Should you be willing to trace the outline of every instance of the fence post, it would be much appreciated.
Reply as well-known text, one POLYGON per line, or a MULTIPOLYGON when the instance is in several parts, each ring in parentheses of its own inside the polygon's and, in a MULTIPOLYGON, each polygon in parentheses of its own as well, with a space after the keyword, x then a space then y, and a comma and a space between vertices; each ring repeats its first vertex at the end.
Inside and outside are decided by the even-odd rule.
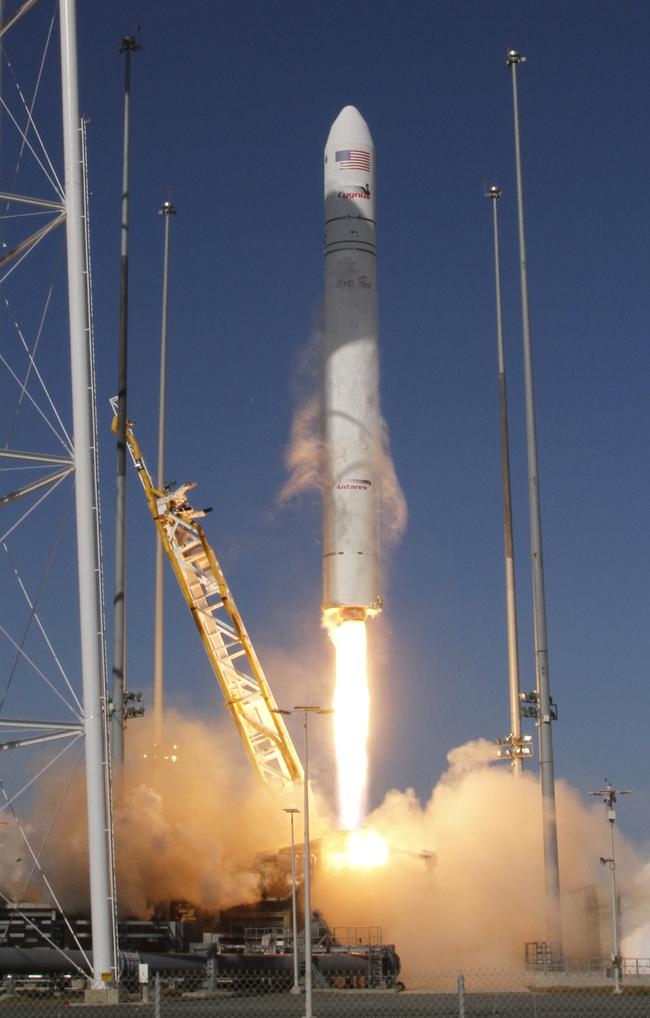
POLYGON ((155 1018, 160 1018, 161 1012, 161 985, 160 972, 155 972, 154 989, 154 1014, 155 1018))
POLYGON ((149 967, 147 963, 138 963, 138 977, 141 987, 142 1003, 149 1003, 149 967))
POLYGON ((459 972, 457 976, 458 1002, 458 1010, 459 1018, 465 1018, 465 978, 463 972, 459 972))
POLYGON ((206 969, 207 975, 208 989, 213 992, 216 988, 216 965, 214 956, 209 956, 207 962, 206 969))

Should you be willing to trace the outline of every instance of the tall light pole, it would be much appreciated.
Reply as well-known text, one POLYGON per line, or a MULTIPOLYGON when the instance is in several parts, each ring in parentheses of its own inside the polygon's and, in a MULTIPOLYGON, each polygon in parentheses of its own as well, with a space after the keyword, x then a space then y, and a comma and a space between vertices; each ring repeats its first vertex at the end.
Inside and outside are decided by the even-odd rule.
POLYGON ((126 446, 127 412, 128 338, 128 297, 129 167, 131 68, 131 56, 141 48, 133 36, 124 36, 120 50, 125 56, 124 87, 124 113, 120 257, 120 302, 118 356, 117 429, 115 547, 113 670, 113 711, 111 728, 112 742, 112 759, 116 765, 124 764, 124 740, 126 685, 126 446))
MULTIPOLYGON (((169 241, 171 216, 177 213, 172 201, 168 200, 163 202, 159 212, 164 218, 163 271, 160 361, 157 483, 160 490, 164 489, 165 479, 166 403, 167 369, 168 284, 169 266, 169 241)), ((156 538, 155 602, 154 635, 154 742, 160 755, 163 742, 163 731, 164 679, 163 674, 164 660, 164 550, 161 535, 157 531, 156 538)))
POLYGON ((275 708, 278 713, 287 714, 302 712, 304 721, 304 761, 303 765, 304 779, 303 813, 304 831, 303 861, 304 875, 304 917, 305 989, 305 1018, 313 1018, 312 1003, 312 951, 311 928, 311 860, 309 826, 309 729, 308 720, 310 714, 324 715, 334 713, 333 709, 323 708, 318 705, 295 705, 291 710, 275 708))
POLYGON ((296 866, 295 851, 294 828, 294 815, 300 812, 297 808, 284 808, 284 812, 290 814, 291 828, 291 865, 292 887, 292 919, 293 937, 292 941, 293 949, 293 958, 294 982, 291 993, 300 993, 299 978, 298 945, 297 914, 296 885, 296 866))
POLYGON ((498 217, 497 204, 502 195, 501 189, 494 184, 485 193, 485 197, 491 200, 492 206, 497 340, 500 432, 504 528, 507 636, 509 685, 510 734, 499 742, 504 747, 499 754, 509 757, 515 774, 521 775, 523 767, 523 758, 531 753, 531 745, 522 738, 518 644, 511 489, 505 358, 504 353, 498 217))
POLYGON ((614 807, 617 800, 617 795, 628 794, 630 790, 626 789, 617 790, 608 782, 606 787, 590 794, 601 797, 607 808, 607 817, 610 825, 611 857, 600 857, 600 864, 609 866, 611 879, 611 904, 612 914, 613 948, 612 958, 614 973, 614 993, 621 993, 622 969, 622 961, 620 953, 620 935, 616 881, 615 836, 616 811, 614 807))
POLYGON ((536 682, 533 711, 538 725, 543 830, 546 906, 546 939, 560 960, 563 954, 559 868, 552 732, 552 721, 557 717, 555 706, 551 700, 549 683, 540 498, 536 443, 536 430, 525 230, 517 84, 517 66, 526 59, 515 50, 509 50, 505 63, 511 68, 512 76, 520 267, 521 308, 523 342, 530 527, 536 682))

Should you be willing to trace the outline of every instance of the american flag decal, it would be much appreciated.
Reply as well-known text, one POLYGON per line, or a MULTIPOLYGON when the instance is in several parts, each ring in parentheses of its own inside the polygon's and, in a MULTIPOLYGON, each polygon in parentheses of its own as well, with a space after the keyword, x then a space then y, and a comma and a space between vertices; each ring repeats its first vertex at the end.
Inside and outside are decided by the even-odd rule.
POLYGON ((361 170, 366 172, 370 172, 370 153, 363 150, 351 149, 336 151, 335 156, 338 170, 361 170))

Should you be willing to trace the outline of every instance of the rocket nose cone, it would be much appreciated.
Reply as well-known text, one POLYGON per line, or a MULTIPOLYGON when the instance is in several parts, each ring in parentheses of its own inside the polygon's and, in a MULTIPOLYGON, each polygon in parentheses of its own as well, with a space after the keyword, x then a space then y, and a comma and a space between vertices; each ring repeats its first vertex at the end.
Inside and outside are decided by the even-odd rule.
POLYGON ((341 141, 349 143, 351 139, 358 144, 372 145, 372 138, 367 123, 356 107, 348 105, 341 110, 331 127, 327 143, 328 146, 336 142, 341 141))

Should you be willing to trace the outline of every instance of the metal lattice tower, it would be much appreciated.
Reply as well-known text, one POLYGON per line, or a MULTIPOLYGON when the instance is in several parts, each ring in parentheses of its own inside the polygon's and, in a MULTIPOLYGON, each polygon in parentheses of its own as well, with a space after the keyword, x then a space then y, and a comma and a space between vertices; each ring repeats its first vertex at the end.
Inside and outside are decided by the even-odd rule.
POLYGON ((159 489, 154 485, 129 422, 127 429, 127 444, 146 496, 148 506, 220 687, 249 757, 263 780, 272 788, 282 791, 303 780, 302 766, 272 693, 218 561, 197 519, 205 516, 205 511, 192 508, 186 494, 195 486, 189 482, 172 491, 159 489))

